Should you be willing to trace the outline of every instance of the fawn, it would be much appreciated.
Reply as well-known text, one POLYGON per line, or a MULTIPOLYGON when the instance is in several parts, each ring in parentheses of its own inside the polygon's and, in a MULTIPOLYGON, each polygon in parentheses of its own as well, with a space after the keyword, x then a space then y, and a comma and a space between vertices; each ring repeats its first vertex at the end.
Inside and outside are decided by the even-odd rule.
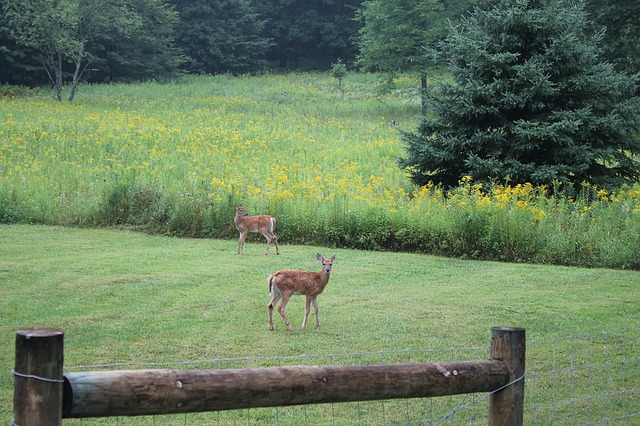
POLYGON ((306 295, 305 315, 302 325, 303 330, 306 326, 307 318, 309 314, 311 303, 314 307, 316 328, 319 327, 317 296, 322 293, 329 280, 333 262, 336 256, 335 253, 330 259, 325 259, 320 253, 316 253, 316 257, 322 264, 322 268, 320 272, 309 272, 297 270, 280 270, 269 276, 268 280, 269 286, 269 293, 274 295, 268 305, 268 310, 269 326, 270 330, 274 330, 273 320, 272 319, 273 309, 278 300, 283 298, 278 310, 289 330, 294 331, 285 313, 285 309, 289 300, 292 295, 306 295))
POLYGON ((279 255, 279 250, 277 237, 274 233, 276 222, 275 218, 267 215, 263 215, 249 216, 244 206, 236 206, 236 213, 234 218, 234 222, 236 227, 240 233, 238 244, 238 254, 244 255, 244 243, 249 232, 259 232, 263 234, 267 240, 265 255, 267 255, 269 247, 272 241, 275 243, 276 249, 276 254, 279 255))

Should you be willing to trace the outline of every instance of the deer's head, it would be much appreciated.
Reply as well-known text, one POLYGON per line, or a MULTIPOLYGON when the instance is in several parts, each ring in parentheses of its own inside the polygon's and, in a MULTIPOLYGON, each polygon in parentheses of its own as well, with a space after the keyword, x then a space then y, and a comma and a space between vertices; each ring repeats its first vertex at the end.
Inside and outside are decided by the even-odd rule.
POLYGON ((236 215, 239 217, 243 217, 248 215, 248 213, 243 205, 241 205, 236 207, 236 215))
POLYGON ((336 255, 334 254, 331 258, 327 259, 324 258, 320 253, 316 253, 316 257, 322 264, 322 272, 329 274, 331 270, 333 261, 335 260, 336 255))

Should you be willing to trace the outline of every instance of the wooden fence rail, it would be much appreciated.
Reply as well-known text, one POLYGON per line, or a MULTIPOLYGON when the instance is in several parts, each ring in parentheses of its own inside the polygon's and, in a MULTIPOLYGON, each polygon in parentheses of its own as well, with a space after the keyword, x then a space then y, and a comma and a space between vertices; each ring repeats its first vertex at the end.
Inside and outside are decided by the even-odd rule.
POLYGON ((61 425, 64 418, 153 415, 308 404, 441 396, 491 391, 488 417, 490 426, 523 424, 525 337, 525 329, 496 327, 492 331, 490 360, 474 361, 365 366, 289 367, 225 370, 143 370, 82 372, 63 374, 63 331, 54 329, 30 329, 18 331, 16 339, 16 360, 14 374, 14 424, 18 426, 31 425, 61 425))

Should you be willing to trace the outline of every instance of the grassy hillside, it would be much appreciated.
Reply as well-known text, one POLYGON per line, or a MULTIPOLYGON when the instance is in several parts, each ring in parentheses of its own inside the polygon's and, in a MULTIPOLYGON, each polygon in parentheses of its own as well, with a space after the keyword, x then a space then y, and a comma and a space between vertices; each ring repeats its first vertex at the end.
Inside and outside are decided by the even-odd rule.
POLYGON ((379 94, 376 75, 348 75, 344 92, 338 90, 337 81, 326 74, 294 74, 247 77, 209 76, 193 77, 171 84, 156 84, 84 86, 75 103, 57 103, 45 97, 0 98, 0 223, 27 223, 86 226, 126 226, 159 234, 198 237, 232 238, 236 233, 231 220, 237 204, 244 203, 251 214, 270 213, 278 218, 278 234, 282 241, 345 248, 395 250, 477 259, 628 269, 640 269, 640 187, 630 187, 612 194, 596 188, 570 198, 549 196, 549 189, 498 182, 493 188, 482 188, 463 177, 459 190, 447 197, 439 186, 413 187, 395 162, 404 153, 398 128, 413 130, 419 110, 416 79, 401 77, 394 91, 379 94))
MULTIPOLYGON (((639 377, 637 338, 584 347, 585 340, 577 339, 567 346, 553 338, 607 332, 639 329, 640 310, 640 272, 457 260, 416 254, 384 253, 282 243, 280 255, 263 256, 264 242, 247 243, 244 256, 236 255, 236 240, 170 238, 116 230, 94 230, 44 226, 0 225, 0 364, 0 421, 8 423, 11 417, 12 376, 15 330, 36 326, 56 327, 65 330, 65 366, 77 366, 134 362, 153 369, 152 363, 174 362, 168 368, 187 368, 179 363, 235 357, 236 361, 190 364, 188 368, 259 367, 262 363, 301 364, 333 363, 345 364, 474 359, 486 359, 491 326, 517 326, 526 328, 528 341, 546 341, 550 344, 530 345, 529 372, 554 371, 548 378, 565 384, 561 393, 549 386, 543 376, 528 378, 527 393, 543 410, 542 403, 593 395, 620 376, 632 388, 639 377), (319 299, 321 328, 300 330, 305 299, 295 296, 286 310, 296 331, 290 334, 279 316, 274 316, 276 331, 270 332, 267 326, 267 275, 284 268, 319 270, 315 252, 328 256, 337 253, 330 283, 319 299), (609 372, 610 377, 602 382, 565 380, 560 366, 566 357, 588 371, 609 372), (600 356, 614 356, 619 349, 628 361, 620 370, 599 365, 600 356)), ((356 405, 308 408, 311 423, 332 417, 350 422, 381 423, 380 403, 350 409, 356 405)), ((395 413, 393 404, 384 405, 388 419, 408 415, 420 422, 429 417, 423 401, 395 413)), ((306 420, 301 411, 279 411, 282 424, 301 424, 306 420)), ((272 424, 272 411, 251 410, 251 424, 272 424)), ((247 424, 245 412, 225 415, 220 424, 247 424)), ((219 417, 214 417, 184 419, 187 424, 209 424, 219 417)), ((557 425, 572 417, 553 405, 557 425)), ((627 393, 623 401, 627 409, 638 401, 638 393, 627 393)), ((140 424, 151 424, 152 420, 139 419, 140 424)), ((448 413, 450 401, 441 408, 448 413)), ((553 424, 548 419, 535 424, 553 424)))

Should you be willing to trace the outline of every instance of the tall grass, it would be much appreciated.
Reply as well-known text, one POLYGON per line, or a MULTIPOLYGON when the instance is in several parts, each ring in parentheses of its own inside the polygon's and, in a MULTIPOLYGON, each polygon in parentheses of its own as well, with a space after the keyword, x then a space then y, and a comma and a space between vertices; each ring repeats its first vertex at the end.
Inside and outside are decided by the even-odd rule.
POLYGON ((412 129, 420 107, 414 79, 401 78, 393 91, 380 95, 376 75, 348 75, 342 91, 328 74, 294 74, 251 77, 190 77, 172 84, 104 85, 86 86, 74 104, 58 103, 38 96, 0 99, 0 223, 35 223, 83 226, 125 226, 162 234, 199 237, 236 238, 232 220, 236 204, 244 203, 252 214, 267 213, 278 218, 278 235, 282 241, 367 249, 402 250, 481 259, 640 269, 640 187, 625 188, 613 195, 592 187, 576 197, 549 196, 545 188, 497 184, 491 188, 481 188, 465 178, 456 192, 446 196, 439 187, 414 188, 395 162, 404 151, 396 128, 390 124, 393 119, 401 128, 412 129))

